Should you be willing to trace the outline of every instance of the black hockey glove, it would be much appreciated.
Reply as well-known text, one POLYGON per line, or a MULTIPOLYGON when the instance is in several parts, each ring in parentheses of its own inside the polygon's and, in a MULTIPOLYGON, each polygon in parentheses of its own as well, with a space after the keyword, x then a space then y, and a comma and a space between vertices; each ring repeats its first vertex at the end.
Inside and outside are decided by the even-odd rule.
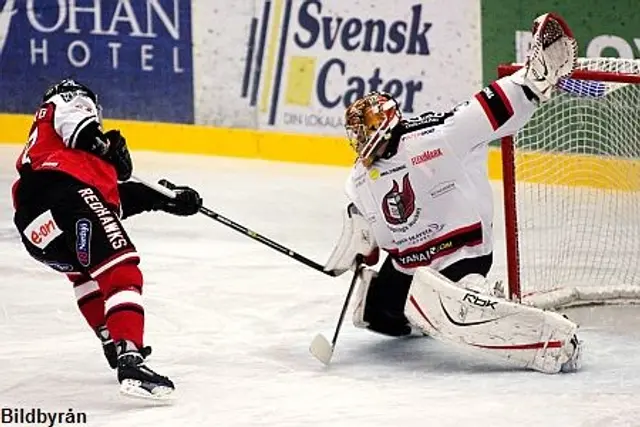
POLYGON ((187 186, 176 186, 165 179, 159 181, 159 184, 170 189, 176 193, 176 197, 172 199, 163 196, 162 199, 154 208, 160 210, 179 216, 188 216, 196 214, 202 206, 202 199, 197 191, 187 186))
POLYGON ((132 174, 133 168, 132 162, 128 148, 126 144, 126 139, 121 134, 119 130, 110 130, 104 134, 110 143, 109 148, 104 158, 115 167, 117 175, 118 181, 126 181, 130 179, 132 174))

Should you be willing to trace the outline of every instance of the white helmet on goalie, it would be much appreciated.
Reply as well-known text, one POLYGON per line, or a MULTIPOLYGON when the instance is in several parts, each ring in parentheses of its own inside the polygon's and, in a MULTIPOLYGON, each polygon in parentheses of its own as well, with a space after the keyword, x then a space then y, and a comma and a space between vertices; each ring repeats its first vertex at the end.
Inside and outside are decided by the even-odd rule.
POLYGON ((390 141, 393 129, 398 125, 401 119, 401 114, 398 102, 388 93, 374 91, 355 101, 345 110, 345 128, 351 145, 364 165, 368 167, 383 155, 390 141))

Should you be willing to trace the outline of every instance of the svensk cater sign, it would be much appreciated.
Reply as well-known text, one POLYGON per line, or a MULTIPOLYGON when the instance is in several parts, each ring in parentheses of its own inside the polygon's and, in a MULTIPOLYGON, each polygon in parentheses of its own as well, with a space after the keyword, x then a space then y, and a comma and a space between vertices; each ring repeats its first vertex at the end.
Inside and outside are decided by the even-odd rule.
POLYGON ((190 2, 177 0, 0 0, 0 110, 10 112, 31 113, 47 86, 69 75, 85 82, 97 92, 104 106, 106 117, 179 122, 193 122, 193 79, 190 2))
POLYGON ((258 109, 261 125, 306 132, 341 133, 344 108, 360 96, 372 90, 387 91, 398 98, 405 114, 417 113, 429 108, 448 108, 472 95, 480 84, 480 39, 478 2, 474 0, 452 0, 444 10, 438 2, 421 2, 414 0, 395 0, 392 8, 383 2, 308 0, 265 0, 257 16, 252 19, 249 31, 241 96, 258 109))

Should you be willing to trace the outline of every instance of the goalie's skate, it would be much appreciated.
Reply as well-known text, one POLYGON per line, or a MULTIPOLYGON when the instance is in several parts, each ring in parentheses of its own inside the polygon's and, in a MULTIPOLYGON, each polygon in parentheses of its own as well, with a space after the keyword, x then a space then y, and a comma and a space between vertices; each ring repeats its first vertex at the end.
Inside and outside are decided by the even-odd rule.
POLYGON ((582 352, 583 342, 578 339, 577 335, 574 335, 570 342, 573 347, 573 351, 571 355, 568 360, 561 365, 561 372, 566 373, 576 372, 581 369, 582 365, 582 352))
POLYGON ((165 400, 171 397, 175 387, 171 380, 158 374, 146 366, 145 361, 143 356, 133 343, 126 341, 122 341, 117 344, 118 352, 118 379, 120 383, 120 392, 128 396, 158 400, 165 400))
POLYGON ((548 100, 551 96, 553 88, 561 78, 569 76, 575 68, 577 59, 577 43, 570 29, 564 20, 559 16, 551 13, 547 13, 537 18, 534 22, 531 47, 524 67, 513 75, 515 81, 528 87, 542 101, 548 100))

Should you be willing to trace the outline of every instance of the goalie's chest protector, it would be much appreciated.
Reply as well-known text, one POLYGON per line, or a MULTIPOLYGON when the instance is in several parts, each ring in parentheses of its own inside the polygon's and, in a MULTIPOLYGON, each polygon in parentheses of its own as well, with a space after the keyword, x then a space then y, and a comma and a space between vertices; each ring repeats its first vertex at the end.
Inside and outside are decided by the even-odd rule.
POLYGON ((488 148, 484 145, 478 147, 463 158, 451 148, 448 142, 437 137, 437 131, 428 136, 423 132, 413 132, 402 137, 397 154, 389 159, 381 159, 368 169, 359 162, 355 165, 347 183, 347 194, 367 219, 372 229, 378 245, 389 253, 398 269, 410 275, 418 266, 430 266, 438 271, 463 258, 485 255, 492 251, 491 225, 493 212, 492 194, 487 177, 486 165, 488 148))

